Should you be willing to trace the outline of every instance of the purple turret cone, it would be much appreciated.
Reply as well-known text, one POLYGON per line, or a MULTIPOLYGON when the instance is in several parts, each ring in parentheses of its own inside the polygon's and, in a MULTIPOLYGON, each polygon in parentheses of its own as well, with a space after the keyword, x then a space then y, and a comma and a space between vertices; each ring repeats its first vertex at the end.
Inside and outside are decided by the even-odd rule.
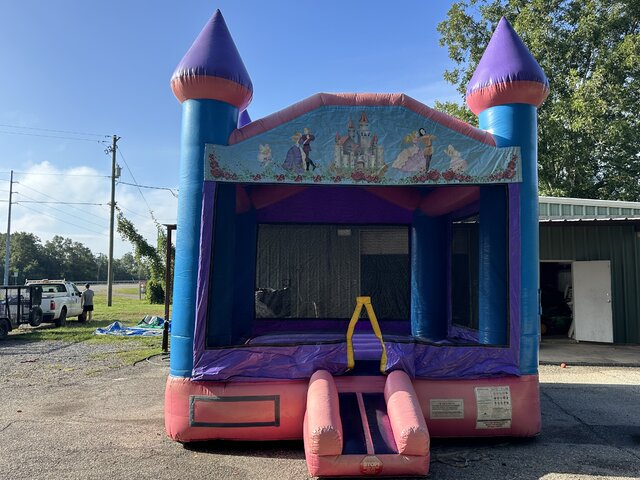
POLYGON ((477 114, 487 108, 492 106, 513 103, 523 103, 540 106, 548 95, 549 89, 549 82, 542 69, 506 18, 502 17, 496 28, 476 69, 467 86, 467 103, 473 112, 477 114))
POLYGON ((251 80, 219 9, 205 26, 176 68, 171 80, 171 87, 177 98, 182 102, 188 99, 214 99, 230 103, 242 110, 250 103, 253 93, 253 88, 251 80))

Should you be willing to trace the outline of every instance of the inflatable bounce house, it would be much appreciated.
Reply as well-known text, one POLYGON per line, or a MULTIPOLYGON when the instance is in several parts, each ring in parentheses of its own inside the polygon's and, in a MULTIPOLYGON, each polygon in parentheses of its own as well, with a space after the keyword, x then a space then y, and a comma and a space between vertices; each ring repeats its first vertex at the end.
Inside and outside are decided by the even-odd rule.
POLYGON ((209 21, 177 67, 170 84, 183 109, 170 375, 166 387, 166 431, 176 441, 303 439, 309 472, 316 476, 425 475, 429 468, 430 437, 532 436, 540 431, 538 364, 539 320, 538 306, 537 110, 548 94, 548 79, 506 19, 501 19, 467 89, 467 104, 479 118, 479 130, 402 94, 317 94, 267 117, 251 122, 246 109, 252 97, 252 83, 219 10, 209 21))

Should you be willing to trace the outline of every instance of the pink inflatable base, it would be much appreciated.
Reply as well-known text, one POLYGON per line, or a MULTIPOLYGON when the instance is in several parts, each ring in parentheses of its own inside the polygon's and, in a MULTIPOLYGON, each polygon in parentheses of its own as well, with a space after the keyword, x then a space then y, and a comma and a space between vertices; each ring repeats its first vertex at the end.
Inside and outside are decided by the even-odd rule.
POLYGON ((541 428, 541 421, 539 383, 537 375, 517 377, 508 377, 466 380, 414 380, 413 382, 431 437, 439 438, 452 437, 487 437, 498 436, 531 437, 537 435, 541 428))
MULTIPOLYGON (((335 380, 329 372, 320 370, 314 373, 309 382, 306 413, 304 420, 304 444, 308 470, 311 476, 358 476, 365 475, 388 476, 427 475, 429 468, 429 434, 411 380, 404 371, 393 371, 386 378, 383 403, 381 393, 369 393, 358 391, 357 387, 367 387, 360 382, 351 382, 352 391, 342 393, 356 398, 357 402, 350 405, 348 399, 342 404, 335 380)), ((348 385, 342 382, 343 390, 348 385)))
MULTIPOLYGON (((309 384, 307 380, 236 382, 193 381, 187 378, 168 377, 165 393, 165 427, 170 438, 182 442, 204 441, 216 439, 239 440, 299 440, 303 438, 303 425, 309 384)), ((418 398, 431 438, 504 436, 525 437, 535 436, 540 432, 541 420, 538 375, 475 379, 443 380, 414 379, 412 383, 418 398)), ((338 391, 383 392, 387 376, 366 377, 342 376, 334 379, 338 391)))
POLYGON ((203 441, 217 439, 257 441, 268 440, 293 440, 302 439, 302 424, 304 415, 308 381, 303 380, 295 381, 233 382, 193 381, 187 378, 169 377, 165 388, 165 430, 172 439, 182 442, 203 441))
POLYGON ((308 469, 311 476, 329 477, 334 476, 345 477, 368 476, 389 476, 396 477, 418 476, 423 477, 429 472, 430 456, 417 456, 382 454, 372 455, 358 455, 314 456, 310 455, 306 450, 308 469))

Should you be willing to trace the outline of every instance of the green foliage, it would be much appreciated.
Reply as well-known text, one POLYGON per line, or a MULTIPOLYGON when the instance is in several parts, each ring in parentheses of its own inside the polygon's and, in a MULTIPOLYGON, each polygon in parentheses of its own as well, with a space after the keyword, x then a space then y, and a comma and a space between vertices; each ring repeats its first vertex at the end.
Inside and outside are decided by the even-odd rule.
MULTIPOLYGON (((143 236, 139 234, 133 223, 124 216, 122 212, 118 212, 117 219, 117 230, 123 239, 129 241, 134 246, 136 258, 142 257, 148 259, 152 277, 155 277, 164 272, 164 267, 162 257, 157 248, 150 245, 143 236)), ((159 230, 159 235, 162 233, 159 230)))
POLYGON ((146 289, 146 298, 153 304, 164 303, 165 297, 165 252, 167 240, 166 235, 158 224, 158 240, 156 248, 149 244, 143 236, 139 234, 133 223, 129 220, 119 211, 117 217, 117 229, 123 239, 129 241, 134 246, 136 259, 145 259, 148 263, 150 274, 146 289))
MULTIPOLYGON (((9 277, 10 283, 24 284, 26 279, 63 278, 74 281, 107 281, 107 257, 103 254, 94 255, 88 247, 81 243, 57 235, 43 244, 39 238, 31 233, 19 232, 13 232, 11 238, 10 273, 9 277), (18 276, 13 275, 17 270, 18 276)), ((120 259, 114 259, 113 265, 114 273, 114 280, 129 280, 148 277, 148 268, 143 264, 137 264, 132 254, 126 254, 120 259)), ((6 234, 0 234, 0 279, 4 273, 4 259, 6 234)))
POLYGON ((445 102, 436 101, 434 106, 438 110, 444 111, 450 115, 455 117, 469 124, 478 127, 478 119, 468 107, 459 103, 449 101, 445 102))
MULTIPOLYGON (((24 279, 29 278, 40 278, 51 269, 50 261, 43 250, 40 239, 36 236, 30 233, 20 232, 11 233, 11 246, 9 281, 20 284, 24 283, 24 279), (14 272, 18 272, 18 278, 14 277, 14 272)), ((6 234, 1 234, 0 245, 2 256, 2 271, 4 276, 4 260, 6 240, 6 234)))
MULTIPOLYGON (((539 179, 541 194, 636 201, 640 200, 640 149, 636 134, 640 129, 640 3, 636 0, 462 0, 454 3, 449 10, 447 19, 439 24, 440 44, 447 47, 449 55, 456 65, 444 74, 446 80, 455 85, 463 98, 468 83, 501 15, 507 17, 548 76, 550 83, 550 95, 539 111, 539 179)), ((467 120, 476 121, 466 107, 448 102, 436 107, 467 120)))
POLYGON ((146 297, 150 304, 164 304, 165 297, 164 292, 163 284, 156 280, 152 278, 147 281, 146 288, 146 297))
POLYGON ((70 239, 57 235, 44 244, 44 251, 49 267, 50 278, 58 278, 93 279, 96 268, 96 259, 89 248, 78 242, 74 242, 70 239))

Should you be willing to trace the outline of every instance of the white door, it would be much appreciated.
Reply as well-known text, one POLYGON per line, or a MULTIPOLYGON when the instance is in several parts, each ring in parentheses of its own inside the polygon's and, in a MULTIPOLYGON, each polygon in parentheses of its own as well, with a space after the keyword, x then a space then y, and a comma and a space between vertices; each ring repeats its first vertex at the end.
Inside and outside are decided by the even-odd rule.
POLYGON ((609 261, 577 261, 572 263, 573 283, 573 305, 575 332, 575 339, 581 341, 613 343, 612 307, 611 302, 611 277, 609 261))

